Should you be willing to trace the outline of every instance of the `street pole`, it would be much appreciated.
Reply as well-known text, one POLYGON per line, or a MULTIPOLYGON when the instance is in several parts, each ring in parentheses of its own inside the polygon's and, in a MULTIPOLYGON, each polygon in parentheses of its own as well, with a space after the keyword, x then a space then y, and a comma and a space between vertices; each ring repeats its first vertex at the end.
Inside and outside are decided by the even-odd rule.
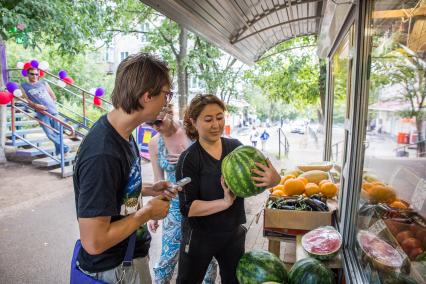
MULTIPOLYGON (((2 164, 6 163, 5 148, 6 137, 7 127, 7 120, 6 115, 7 109, 6 105, 0 105, 0 164, 2 164)), ((6 50, 6 45, 0 36, 0 69, 1 73, 0 80, 0 88, 3 88, 7 79, 7 73, 6 50)))

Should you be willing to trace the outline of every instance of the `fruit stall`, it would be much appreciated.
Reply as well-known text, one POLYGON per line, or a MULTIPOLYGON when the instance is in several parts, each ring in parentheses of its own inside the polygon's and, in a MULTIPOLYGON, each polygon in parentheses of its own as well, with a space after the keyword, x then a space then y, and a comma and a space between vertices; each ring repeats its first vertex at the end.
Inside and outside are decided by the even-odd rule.
POLYGON ((246 63, 252 64, 261 59, 267 50, 282 42, 298 36, 317 35, 317 53, 326 65, 326 91, 324 119, 322 131, 324 135, 322 161, 300 162, 297 167, 284 169, 280 184, 270 190, 263 212, 263 234, 269 241, 269 251, 248 252, 241 260, 238 274, 241 283, 373 283, 426 283, 426 125, 425 121, 426 83, 426 0, 339 0, 255 1, 249 0, 227 1, 212 0, 190 1, 142 0, 147 4, 246 63), (278 255, 283 241, 295 242, 296 257, 294 264, 284 267, 278 255), (402 132, 407 139, 400 139, 402 132))

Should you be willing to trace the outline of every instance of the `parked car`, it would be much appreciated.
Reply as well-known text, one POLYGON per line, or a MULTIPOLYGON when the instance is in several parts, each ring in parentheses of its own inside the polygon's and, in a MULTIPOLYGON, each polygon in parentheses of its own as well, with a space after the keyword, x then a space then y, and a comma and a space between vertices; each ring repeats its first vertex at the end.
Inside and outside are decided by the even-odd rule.
POLYGON ((305 132, 305 126, 300 124, 295 124, 297 125, 293 125, 290 131, 292 133, 304 134, 305 132))

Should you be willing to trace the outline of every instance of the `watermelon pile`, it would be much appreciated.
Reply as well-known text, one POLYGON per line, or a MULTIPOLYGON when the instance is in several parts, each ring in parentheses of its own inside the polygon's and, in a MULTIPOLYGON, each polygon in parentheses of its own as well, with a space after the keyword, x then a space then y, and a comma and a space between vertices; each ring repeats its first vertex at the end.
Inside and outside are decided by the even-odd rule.
POLYGON ((257 148, 242 145, 236 148, 223 159, 221 169, 225 181, 230 190, 238 197, 247 197, 259 194, 265 190, 265 188, 260 188, 255 185, 251 178, 252 176, 251 169, 256 168, 255 162, 258 162, 267 166, 267 162, 265 157, 257 148))
POLYGON ((342 238, 339 232, 334 228, 330 226, 324 226, 313 230, 305 234, 302 238, 301 242, 302 246, 307 253, 311 256, 318 259, 323 260, 328 260, 336 256, 342 244, 342 238))
POLYGON ((278 257, 271 253, 267 251, 260 250, 256 250, 245 253, 241 258, 237 267, 236 274, 238 280, 240 284, 255 284, 269 282, 276 282, 284 284, 288 282, 288 275, 286 270, 282 262, 278 257))
POLYGON ((326 266, 316 259, 312 258, 305 258, 296 262, 291 269, 289 273, 290 283, 295 284, 333 284, 335 279, 333 272, 329 269, 326 266))

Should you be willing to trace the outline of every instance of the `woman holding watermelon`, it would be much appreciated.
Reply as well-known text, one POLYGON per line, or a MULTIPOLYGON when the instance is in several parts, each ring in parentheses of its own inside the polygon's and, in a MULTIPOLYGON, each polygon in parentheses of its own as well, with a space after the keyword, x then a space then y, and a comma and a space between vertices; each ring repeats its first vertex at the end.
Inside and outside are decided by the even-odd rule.
MULTIPOLYGON (((241 144, 239 140, 222 137, 225 123, 224 118, 225 104, 214 95, 197 95, 191 102, 185 114, 184 121, 185 130, 189 138, 195 141, 191 146, 180 155, 176 171, 176 179, 191 177, 191 183, 187 184, 179 194, 180 210, 183 216, 182 229, 183 237, 180 248, 178 275, 177 283, 186 284, 201 283, 209 264, 213 257, 218 261, 220 269, 221 283, 226 284, 237 284, 236 269, 239 260, 244 253, 246 229, 242 226, 246 221, 244 205, 244 199, 233 195, 225 184, 221 172, 221 166, 223 158, 241 144)), ((258 186, 271 187, 279 183, 280 176, 268 160, 268 166, 257 164, 261 170, 252 170, 259 176, 252 178, 258 186)))
MULTIPOLYGON (((155 121, 151 123, 158 134, 151 139, 149 143, 149 150, 154 176, 154 182, 165 179, 174 184, 176 183, 175 171, 177 162, 180 155, 191 143, 185 132, 182 123, 173 119, 173 104, 168 104, 160 113, 155 121)), ((182 238, 181 229, 181 222, 182 216, 179 209, 179 201, 177 197, 171 200, 169 212, 162 222, 162 245, 161 254, 159 260, 153 267, 154 275, 154 283, 159 284, 170 283, 176 265, 178 260, 179 249, 182 238)), ((204 284, 214 284, 217 272, 217 264, 213 261, 209 267, 209 270, 204 280, 204 284)), ((158 220, 152 220, 147 223, 150 230, 155 233, 158 227, 158 220)))

